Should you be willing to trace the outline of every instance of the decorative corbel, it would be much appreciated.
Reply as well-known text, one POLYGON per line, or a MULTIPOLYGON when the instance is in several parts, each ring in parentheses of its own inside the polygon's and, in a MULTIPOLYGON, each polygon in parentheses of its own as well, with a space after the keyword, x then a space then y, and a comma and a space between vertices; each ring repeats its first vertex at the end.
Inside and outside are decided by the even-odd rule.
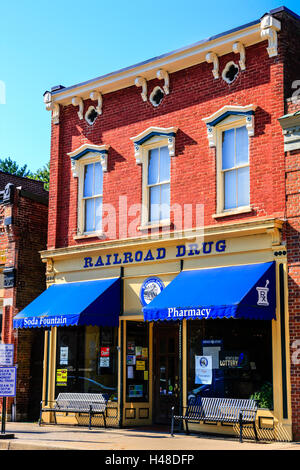
POLYGON ((207 63, 213 63, 213 68, 212 72, 215 79, 219 78, 219 62, 217 54, 213 52, 210 52, 206 54, 206 59, 207 63))
POLYGON ((164 80, 164 82, 163 89, 166 95, 170 94, 169 93, 169 76, 168 72, 162 69, 159 69, 156 74, 158 79, 160 80, 164 80))
POLYGON ((142 91, 141 94, 143 101, 147 101, 147 82, 145 78, 140 76, 137 76, 135 80, 135 85, 138 87, 142 87, 142 91))
POLYGON ((255 128, 254 123, 254 114, 251 114, 246 116, 246 128, 248 132, 248 136, 250 137, 254 136, 254 132, 255 128))
POLYGON ((103 172, 107 172, 108 153, 107 151, 102 151, 104 152, 101 152, 100 158, 100 162, 103 170, 103 172))
POLYGON ((90 96, 91 100, 96 101, 98 102, 96 108, 97 113, 100 115, 102 114, 102 107, 103 101, 102 94, 98 91, 92 91, 90 94, 90 96))
POLYGON ((53 102, 51 92, 49 92, 47 91, 44 95, 44 102, 46 106, 46 110, 48 111, 52 111, 52 122, 55 124, 59 124, 59 122, 60 108, 58 103, 53 102))
POLYGON ((169 154, 171 157, 175 156, 175 137, 173 136, 169 136, 168 139, 168 146, 169 154))
POLYGON ((72 98, 72 102, 73 106, 79 106, 79 109, 77 113, 80 120, 84 119, 83 118, 83 112, 84 106, 83 101, 81 97, 76 96, 72 98))
POLYGON ((78 178, 79 176, 79 168, 78 161, 72 158, 71 159, 71 168, 72 174, 74 178, 78 178))
POLYGON ((261 20, 261 37, 268 40, 268 45, 267 50, 269 57, 273 57, 278 55, 278 49, 277 32, 281 30, 281 22, 269 15, 265 15, 261 20))
POLYGON ((134 143, 134 154, 136 161, 137 164, 142 164, 143 162, 143 154, 141 145, 134 143))
POLYGON ((246 69, 245 60, 245 48, 243 44, 240 42, 238 41, 233 44, 233 52, 237 54, 239 53, 240 54, 239 65, 242 71, 246 69))

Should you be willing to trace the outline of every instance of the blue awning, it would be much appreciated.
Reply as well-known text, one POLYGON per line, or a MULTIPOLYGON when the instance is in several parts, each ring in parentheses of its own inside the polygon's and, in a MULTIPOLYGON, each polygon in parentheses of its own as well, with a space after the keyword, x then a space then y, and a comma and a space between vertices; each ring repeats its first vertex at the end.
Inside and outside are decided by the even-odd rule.
POLYGON ((120 292, 121 284, 119 278, 91 281, 77 282, 58 284, 52 285, 13 318, 13 328, 20 328, 46 327, 59 326, 88 325, 107 326, 118 326, 119 322, 119 315, 121 306, 120 299, 121 299, 120 292))
POLYGON ((276 299, 275 262, 257 264, 183 271, 158 295, 143 309, 144 319, 148 321, 167 320, 200 319, 230 318, 261 319, 267 320, 275 319, 276 299))

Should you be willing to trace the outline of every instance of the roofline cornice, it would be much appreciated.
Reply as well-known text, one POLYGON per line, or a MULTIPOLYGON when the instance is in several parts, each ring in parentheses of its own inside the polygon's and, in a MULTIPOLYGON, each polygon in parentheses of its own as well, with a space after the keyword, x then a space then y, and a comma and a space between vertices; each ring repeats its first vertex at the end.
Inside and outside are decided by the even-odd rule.
POLYGON ((244 26, 199 42, 190 46, 150 59, 147 61, 104 75, 94 79, 68 87, 59 89, 51 92, 52 103, 66 105, 71 104, 72 98, 79 95, 82 99, 88 99, 94 90, 99 90, 104 94, 135 85, 135 79, 139 76, 143 76, 147 81, 157 77, 157 70, 162 69, 167 70, 169 74, 180 70, 206 61, 206 54, 211 51, 220 56, 233 52, 233 44, 239 40, 246 47, 266 40, 261 35, 261 19, 244 26))

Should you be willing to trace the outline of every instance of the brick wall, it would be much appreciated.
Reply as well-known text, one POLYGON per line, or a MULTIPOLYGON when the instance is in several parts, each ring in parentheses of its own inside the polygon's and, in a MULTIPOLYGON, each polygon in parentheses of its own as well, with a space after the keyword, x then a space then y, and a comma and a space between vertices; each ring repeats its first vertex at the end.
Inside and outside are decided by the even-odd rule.
MULTIPOLYGON (((292 346, 299 337, 300 301, 299 217, 300 209, 300 153, 296 151, 285 156, 282 131, 277 119, 293 108, 294 104, 285 100, 291 97, 295 80, 300 80, 299 31, 299 20, 283 12, 274 15, 281 21, 278 57, 268 58, 266 41, 246 48, 246 68, 230 86, 221 79, 215 80, 212 74, 212 65, 204 63, 170 74, 170 93, 157 109, 141 99, 140 90, 134 86, 104 95, 103 112, 92 127, 77 117, 77 109, 71 105, 61 108, 60 125, 52 125, 48 249, 87 243, 87 240, 73 240, 77 230, 77 179, 72 177, 69 153, 85 143, 110 145, 108 157, 108 171, 104 175, 104 202, 113 204, 116 210, 118 228, 120 215, 118 211, 119 196, 128 196, 127 205, 140 203, 142 198, 142 167, 136 164, 133 145, 130 139, 150 126, 168 127, 177 125, 176 146, 176 156, 171 159, 171 204, 199 203, 204 205, 205 214, 204 225, 218 225, 232 221, 269 217, 287 218, 284 236, 287 242, 289 270, 289 300, 291 355, 294 351, 292 346), (252 213, 217 219, 212 217, 216 210, 216 160, 215 149, 209 148, 206 128, 202 120, 223 106, 228 104, 237 105, 258 104, 255 114, 255 136, 250 138, 250 184, 252 213)), ((293 428, 295 439, 300 437, 300 416, 298 403, 300 399, 300 380, 299 365, 291 364, 293 428)), ((220 57, 220 71, 229 60, 238 61, 234 53, 220 57)), ((148 95, 160 81, 153 80, 148 82, 148 95)), ((85 100, 84 111, 95 102, 85 100)), ((136 213, 132 218, 128 217, 128 224, 135 218, 136 213)), ((89 239, 91 243, 99 240, 89 239)))
MULTIPOLYGON (((299 441, 300 437, 300 411, 299 407, 300 395, 300 278, 300 149, 285 153, 286 193, 286 198, 284 238, 286 238, 288 258, 288 295, 289 317, 290 350, 291 362, 291 389, 292 411, 292 428, 294 439, 299 441)), ((282 20, 282 14, 277 17, 284 23, 284 30, 280 37, 281 45, 280 43, 281 53, 284 58, 284 86, 285 110, 284 114, 290 114, 300 111, 300 99, 296 99, 295 94, 300 87, 300 56, 299 52, 300 34, 299 20, 291 16, 284 16, 282 20)))
MULTIPOLYGON (((150 126, 170 127, 178 126, 176 141, 176 156, 171 159, 171 204, 199 203, 205 206, 205 225, 218 224, 228 222, 230 218, 215 220, 212 216, 216 211, 216 166, 215 149, 209 149, 206 127, 202 120, 226 104, 245 105, 258 104, 255 116, 255 136, 250 138, 251 178, 251 203, 254 211, 248 215, 231 217, 231 220, 271 216, 284 216, 284 167, 282 134, 277 118, 284 113, 283 94, 283 64, 281 56, 269 59, 266 49, 267 43, 263 43, 246 48, 246 71, 240 73, 235 82, 229 86, 221 79, 213 79, 211 64, 204 63, 170 74, 170 93, 157 109, 141 99, 140 90, 134 86, 104 95, 102 115, 98 117, 93 127, 78 118, 76 108, 71 105, 61 108, 60 124, 52 126, 51 168, 48 247, 62 247, 82 243, 73 239, 77 228, 77 179, 72 177, 70 159, 67 154, 85 143, 99 144, 109 144, 108 171, 104 174, 103 201, 114 205, 118 214, 119 196, 126 195, 128 206, 141 202, 142 171, 141 166, 136 164, 133 145, 130 139, 150 126)), ((237 60, 234 53, 220 57, 220 71, 230 59, 237 60)), ((157 80, 148 81, 149 94, 156 84, 162 84, 157 80)), ((87 100, 83 103, 85 112, 93 102, 87 100)), ((127 221, 132 222, 136 215, 127 221)))
MULTIPOLYGON (((286 152, 285 162, 286 166, 286 236, 288 259, 288 277, 289 299, 289 323, 291 366, 292 408, 293 422, 293 433, 296 440, 300 440, 300 412, 299 408, 300 394, 300 290, 300 149, 295 151, 286 152)), ((288 104, 287 111, 293 113, 300 109, 300 100, 296 101, 289 100, 288 104)))
MULTIPOLYGON (((22 181, 22 187, 27 190, 34 188, 36 192, 25 195, 19 190, 15 190, 12 204, 8 205, 0 204, 0 249, 5 251, 5 267, 16 267, 16 279, 14 287, 4 289, 4 299, 2 335, 4 343, 13 343, 15 347, 15 361, 18 365, 17 380, 17 394, 16 398, 17 406, 16 412, 19 419, 28 419, 27 411, 34 392, 30 387, 31 376, 32 348, 36 336, 40 333, 33 330, 13 330, 13 317, 40 294, 46 288, 45 277, 45 267, 41 261, 39 251, 46 248, 48 210, 46 197, 42 203, 34 199, 35 195, 46 195, 39 182, 29 182, 28 185, 22 181), (12 225, 4 226, 3 221, 8 215, 12 215, 12 225)), ((3 186, 11 182, 15 184, 16 180, 7 175, 3 186)), ((10 406, 13 400, 9 399, 8 413, 10 414, 10 406)), ((40 401, 41 395, 35 399, 40 401)), ((42 367, 39 373, 42 377, 42 367)), ((42 359, 42 350, 40 354, 42 359)))

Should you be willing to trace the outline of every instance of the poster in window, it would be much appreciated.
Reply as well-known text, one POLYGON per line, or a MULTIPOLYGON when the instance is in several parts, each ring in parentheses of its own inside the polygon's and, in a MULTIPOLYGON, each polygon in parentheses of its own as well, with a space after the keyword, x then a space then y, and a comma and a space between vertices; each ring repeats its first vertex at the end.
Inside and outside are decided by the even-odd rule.
POLYGON ((56 385, 59 386, 66 386, 67 384, 67 369, 57 369, 56 378, 56 385))
POLYGON ((68 347, 60 347, 60 364, 63 365, 68 365, 68 347))
POLYGON ((110 358, 108 357, 100 357, 100 367, 103 368, 109 368, 110 366, 110 358))
POLYGON ((127 355, 127 365, 135 365, 136 363, 136 359, 135 355, 127 355))
POLYGON ((195 356, 195 384, 209 384, 209 386, 212 382, 212 356, 195 356))
POLYGON ((109 357, 110 355, 110 348, 108 347, 101 347, 100 354, 101 357, 109 357))
POLYGON ((131 355, 135 355, 135 342, 133 341, 128 341, 127 346, 127 354, 131 355))

